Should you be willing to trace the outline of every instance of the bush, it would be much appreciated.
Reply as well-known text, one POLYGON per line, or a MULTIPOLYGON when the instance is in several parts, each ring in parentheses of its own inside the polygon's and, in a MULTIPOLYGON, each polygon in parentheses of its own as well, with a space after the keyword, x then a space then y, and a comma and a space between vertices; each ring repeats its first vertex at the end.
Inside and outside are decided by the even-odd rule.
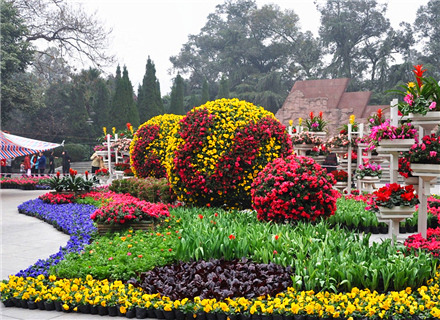
POLYGON ((179 200, 199 206, 205 206, 249 208, 251 204, 250 188, 252 182, 258 173, 271 161, 281 156, 286 156, 292 153, 291 143, 283 125, 269 112, 248 102, 235 99, 219 99, 191 109, 175 128, 167 149, 166 167, 169 181, 179 200))
POLYGON ((144 178, 149 176, 157 178, 165 177, 165 169, 164 165, 166 149, 172 129, 183 116, 170 114, 155 116, 141 125, 135 133, 130 146, 130 161, 133 173, 138 177, 144 178))
POLYGON ((335 183, 333 176, 327 175, 325 170, 311 158, 300 156, 292 155, 284 159, 280 158, 275 160, 267 165, 254 181, 252 185, 252 195, 253 207, 257 211, 259 220, 282 222, 294 220, 309 220, 313 221, 318 217, 327 217, 333 215, 336 210, 337 191, 331 188, 335 183))
POLYGON ((77 162, 82 161, 89 160, 89 147, 88 145, 78 144, 65 144, 64 148, 68 153, 71 158, 71 162, 77 162))
POLYGON ((152 177, 147 177, 149 178, 141 179, 136 178, 117 180, 113 180, 111 185, 109 187, 110 190, 119 193, 128 193, 133 196, 146 201, 154 203, 158 202, 165 203, 171 203, 175 202, 176 198, 175 194, 171 189, 166 178, 157 179, 152 177))

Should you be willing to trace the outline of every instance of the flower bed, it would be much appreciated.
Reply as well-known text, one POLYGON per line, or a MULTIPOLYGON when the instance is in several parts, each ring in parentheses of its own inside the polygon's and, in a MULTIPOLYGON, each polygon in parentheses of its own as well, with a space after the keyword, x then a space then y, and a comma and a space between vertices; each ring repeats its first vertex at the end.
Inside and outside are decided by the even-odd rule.
POLYGON ((16 178, 0 177, 0 185, 2 189, 19 189, 26 190, 45 189, 49 189, 49 184, 50 176, 44 176, 40 177, 24 177, 16 178))

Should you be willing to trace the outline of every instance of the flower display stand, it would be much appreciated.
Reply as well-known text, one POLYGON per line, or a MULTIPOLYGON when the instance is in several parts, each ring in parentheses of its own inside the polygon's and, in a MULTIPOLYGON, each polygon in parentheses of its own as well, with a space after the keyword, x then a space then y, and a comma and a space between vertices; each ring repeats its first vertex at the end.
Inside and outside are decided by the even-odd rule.
POLYGON ((415 163, 411 163, 412 174, 419 177, 419 188, 418 192, 420 204, 419 203, 418 226, 418 231, 426 240, 427 234, 427 221, 428 203, 427 199, 431 194, 431 185, 440 175, 440 164, 431 164, 415 163))
POLYGON ((103 157, 107 156, 108 152, 106 151, 96 151, 96 153, 98 156, 102 156, 103 157))
POLYGON ((344 154, 348 153, 348 148, 346 147, 334 147, 336 148, 331 148, 331 152, 334 152, 336 154, 344 154))
POLYGON ((408 185, 418 186, 419 182, 419 178, 414 176, 412 177, 404 178, 404 182, 407 186, 408 185))
POLYGON ((97 230, 100 235, 104 235, 108 232, 114 232, 128 229, 132 229, 133 231, 140 230, 154 230, 154 225, 153 221, 140 221, 136 222, 127 222, 123 224, 107 224, 99 222, 97 224, 97 230))
POLYGON ((377 151, 380 154, 391 154, 390 165, 390 183, 397 183, 398 173, 398 162, 399 156, 401 152, 408 151, 415 143, 415 139, 394 139, 392 140, 388 139, 384 139, 380 141, 377 151))
POLYGON ((344 189, 346 189, 348 185, 348 183, 346 180, 345 182, 341 181, 337 181, 335 185, 334 186, 335 189, 342 193, 343 193, 344 189))
POLYGON ((116 179, 118 180, 123 178, 124 176, 124 171, 116 170, 115 171, 116 179))
POLYGON ((404 220, 408 218, 412 217, 415 211, 415 207, 403 206, 395 206, 390 208, 379 206, 380 216, 379 214, 378 219, 389 220, 390 235, 392 236, 392 243, 394 244, 395 239, 397 239, 399 232, 399 223, 404 220))
POLYGON ((366 176, 359 180, 362 184, 362 190, 367 192, 369 193, 373 193, 375 189, 376 189, 375 184, 377 184, 381 181, 380 180, 377 176, 374 177, 370 176, 366 176))
POLYGON ((313 131, 309 131, 309 133, 315 136, 320 138, 325 139, 327 135, 327 132, 321 131, 316 131, 318 132, 313 131))
POLYGON ((312 144, 295 144, 294 146, 294 150, 298 151, 298 155, 304 156, 306 155, 306 151, 311 150, 313 149, 314 145, 312 144))
POLYGON ((425 130, 427 131, 431 131, 437 127, 439 125, 440 121, 440 111, 428 111, 426 115, 410 113, 408 117, 411 121, 411 123, 415 126, 417 125, 421 127, 425 130))
POLYGON ((323 164, 323 161, 324 163, 326 157, 324 156, 312 156, 312 157, 315 161, 315 162, 319 164, 323 164))

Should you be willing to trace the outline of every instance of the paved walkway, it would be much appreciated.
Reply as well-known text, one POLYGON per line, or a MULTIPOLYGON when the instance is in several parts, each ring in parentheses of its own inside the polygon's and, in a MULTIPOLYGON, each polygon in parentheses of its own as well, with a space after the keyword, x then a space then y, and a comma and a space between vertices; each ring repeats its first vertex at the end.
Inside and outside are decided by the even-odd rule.
MULTIPOLYGON (((0 189, 1 209, 0 219, 1 231, 1 280, 7 279, 10 274, 15 274, 21 270, 25 269, 40 259, 46 259, 51 255, 59 251, 60 246, 65 246, 69 238, 69 236, 57 230, 50 225, 38 219, 17 213, 17 206, 25 201, 37 198, 38 196, 48 191, 26 191, 15 189, 0 189)), ((30 310, 12 307, 7 309, 0 302, 0 319, 5 320, 22 320, 35 319, 44 320, 55 319, 59 320, 76 319, 109 319, 114 317, 79 314, 75 313, 65 313, 53 311, 30 310)))

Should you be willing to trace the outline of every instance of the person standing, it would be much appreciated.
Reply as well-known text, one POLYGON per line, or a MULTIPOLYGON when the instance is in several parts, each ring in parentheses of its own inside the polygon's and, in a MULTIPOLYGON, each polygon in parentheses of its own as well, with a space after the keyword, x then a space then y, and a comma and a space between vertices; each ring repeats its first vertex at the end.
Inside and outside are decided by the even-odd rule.
POLYGON ((7 158, 6 161, 6 177, 11 177, 12 169, 12 164, 13 158, 7 158))
POLYGON ((50 155, 48 157, 49 166, 49 170, 48 174, 54 174, 55 172, 55 158, 58 158, 54 156, 54 151, 51 151, 50 155))
POLYGON ((25 173, 28 177, 31 176, 31 163, 29 155, 26 155, 24 159, 24 167, 25 173))
POLYGON ((92 170, 92 174, 93 174, 97 171, 96 170, 100 169, 100 158, 96 152, 94 152, 90 159, 92 160, 91 166, 92 170))
POLYGON ((69 174, 71 160, 70 156, 69 156, 67 151, 64 150, 62 153, 62 167, 63 175, 69 174))
POLYGON ((31 171, 32 175, 38 174, 38 156, 36 152, 35 154, 33 154, 30 160, 31 162, 31 171))
POLYGON ((40 152, 39 154, 38 163, 38 167, 39 175, 42 176, 44 175, 44 172, 46 168, 46 158, 43 152, 40 152))

